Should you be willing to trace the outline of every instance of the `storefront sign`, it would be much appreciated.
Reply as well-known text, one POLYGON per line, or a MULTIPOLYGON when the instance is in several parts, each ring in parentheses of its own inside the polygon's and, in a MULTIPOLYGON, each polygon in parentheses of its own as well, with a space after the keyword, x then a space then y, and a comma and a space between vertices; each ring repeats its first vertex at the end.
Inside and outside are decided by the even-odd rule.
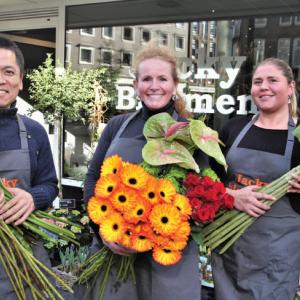
MULTIPOLYGON (((252 101, 250 95, 240 95, 235 98, 228 94, 223 94, 215 99, 215 88, 210 86, 190 86, 190 93, 186 95, 183 91, 186 84, 180 83, 178 87, 179 93, 184 97, 187 104, 187 109, 194 113, 207 114, 211 114, 217 111, 222 114, 227 115, 233 113, 236 109, 236 114, 240 115, 244 115, 248 113, 256 113, 257 111, 256 107, 252 101)), ((199 79, 216 80, 220 89, 226 90, 230 88, 234 82, 240 70, 242 63, 246 60, 246 56, 234 57, 209 57, 206 61, 202 60, 204 56, 200 49, 198 55, 199 58, 197 62, 200 67, 197 69, 195 74, 190 71, 180 74, 181 80, 188 80, 192 75, 194 79, 199 79), (215 71, 217 65, 218 69, 222 69, 226 79, 220 80, 221 76, 215 71)), ((141 104, 136 101, 134 88, 130 85, 126 84, 119 84, 116 86, 118 93, 118 100, 116 109, 121 110, 126 110, 139 109, 141 104)), ((182 58, 181 62, 190 68, 192 64, 192 60, 188 58, 182 58)))

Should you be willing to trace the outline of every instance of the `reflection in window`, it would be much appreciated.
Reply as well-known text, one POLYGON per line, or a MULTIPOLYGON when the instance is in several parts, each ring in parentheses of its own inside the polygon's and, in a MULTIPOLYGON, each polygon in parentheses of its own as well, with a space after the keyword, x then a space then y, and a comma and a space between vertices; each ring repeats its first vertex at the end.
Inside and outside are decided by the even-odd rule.
POLYGON ((142 29, 142 42, 146 42, 145 43, 150 41, 151 37, 151 33, 150 31, 146 29, 142 29))
POLYGON ((83 35, 91 36, 95 36, 95 28, 83 28, 80 30, 80 34, 83 35))
POLYGON ((167 46, 168 44, 168 35, 166 33, 160 32, 159 35, 159 45, 163 46, 167 46))
POLYGON ((175 49, 181 51, 185 50, 184 49, 184 38, 180 36, 175 36, 175 49))
POLYGON ((132 64, 132 53, 128 52, 123 52, 122 55, 122 64, 125 66, 131 66, 132 64))
POLYGON ((199 22, 192 22, 192 31, 194 34, 198 34, 199 32, 199 22))
POLYGON ((196 52, 198 48, 199 50, 199 42, 197 38, 193 38, 192 41, 192 49, 191 54, 193 58, 197 58, 197 54, 196 52))
POLYGON ((295 25, 300 25, 300 15, 296 16, 295 17, 295 25))
POLYGON ((288 38, 281 38, 279 39, 278 40, 277 57, 284 60, 288 63, 289 63, 290 51, 290 39, 288 38))
POLYGON ((93 62, 93 55, 94 49, 91 47, 86 47, 80 46, 79 53, 79 63, 82 64, 92 64, 93 62))
POLYGON ((101 63, 107 65, 112 65, 112 50, 106 49, 102 49, 101 52, 101 63))
POLYGON ((279 21, 279 25, 282 26, 290 26, 292 23, 292 16, 283 16, 285 17, 280 17, 279 21))
POLYGON ((133 27, 124 27, 123 30, 123 40, 130 41, 134 41, 134 31, 133 27))
POLYGON ((263 60, 265 56, 264 57, 265 49, 265 40, 263 39, 254 39, 254 58, 255 64, 256 64, 263 60))
POLYGON ((255 18, 255 28, 261 28, 266 27, 267 23, 267 18, 255 18))
POLYGON ((293 42, 293 50, 292 63, 292 67, 299 68, 300 68, 300 38, 295 38, 293 42))
POLYGON ((102 34, 104 38, 107 38, 112 39, 113 37, 113 27, 111 26, 107 27, 103 27, 102 30, 102 34))

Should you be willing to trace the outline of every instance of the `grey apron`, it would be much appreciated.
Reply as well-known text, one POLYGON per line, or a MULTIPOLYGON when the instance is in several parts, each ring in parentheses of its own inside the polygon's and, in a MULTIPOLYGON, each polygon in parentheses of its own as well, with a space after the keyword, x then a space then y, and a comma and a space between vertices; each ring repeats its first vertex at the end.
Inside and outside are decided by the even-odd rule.
MULTIPOLYGON (((16 187, 27 190, 31 185, 31 176, 30 159, 28 145, 28 137, 26 129, 21 117, 17 114, 17 119, 19 127, 19 133, 21 144, 21 149, 5 151, 0 151, 0 178, 5 178, 5 180, 12 183, 16 181, 16 187)), ((0 299, 11 300, 17 299, 16 295, 3 267, 0 263, 0 299)), ((39 259, 43 263, 48 266, 50 266, 50 262, 46 251, 43 247, 42 243, 38 241, 34 246, 33 250, 35 257, 39 259)), ((27 290, 26 293, 28 295, 27 299, 31 299, 29 290, 27 290)))
MULTIPOLYGON (((221 300, 294 300, 296 289, 298 285, 300 270, 300 216, 291 207, 287 197, 283 197, 266 213, 257 219, 245 233, 236 241, 234 245, 220 256, 217 251, 213 253, 212 265, 216 299, 221 300)), ((284 155, 273 154, 251 149, 238 148, 239 143, 256 120, 257 116, 248 123, 240 133, 229 150, 226 158, 229 166, 228 174, 229 180, 234 180, 238 174, 242 174, 253 180, 259 179, 265 182, 270 182, 289 171, 294 140, 292 131, 295 126, 291 118, 288 125, 288 138, 284 155)))
MULTIPOLYGON (((130 279, 124 283, 115 281, 115 271, 111 274, 104 298, 106 300, 196 300, 200 300, 200 278, 198 264, 199 258, 196 244, 192 240, 184 251, 182 260, 174 266, 165 267, 155 263, 149 253, 139 254, 135 262, 136 285, 134 285, 130 279)), ((141 111, 137 111, 123 123, 107 152, 106 157, 116 154, 120 155, 125 161, 129 161, 133 163, 140 163, 142 160, 141 151, 146 142, 143 135, 133 138, 122 138, 121 135, 126 128, 130 121, 134 119, 141 111)), ((103 246, 95 239, 92 246, 92 253, 98 250, 103 246)), ((93 291, 92 299, 98 300, 98 289, 96 288, 93 291)), ((96 286, 100 286, 97 280, 96 286)), ((173 117, 179 118, 177 114, 173 117)))

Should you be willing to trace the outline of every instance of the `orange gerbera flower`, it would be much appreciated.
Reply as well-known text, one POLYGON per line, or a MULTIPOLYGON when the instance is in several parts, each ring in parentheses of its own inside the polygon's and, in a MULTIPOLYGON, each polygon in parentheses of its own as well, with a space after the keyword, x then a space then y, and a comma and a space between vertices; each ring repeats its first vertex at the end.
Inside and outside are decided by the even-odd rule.
POLYGON ((187 240, 186 239, 182 239, 176 240, 171 239, 165 247, 165 248, 175 251, 173 250, 177 250, 179 251, 184 249, 185 248, 187 244, 187 240))
POLYGON ((141 166, 129 163, 123 167, 121 171, 121 182, 128 186, 135 189, 141 189, 146 186, 147 181, 149 177, 149 175, 141 166))
POLYGON ((111 174, 115 174, 119 173, 119 172, 122 167, 122 160, 118 155, 114 155, 105 159, 102 165, 101 170, 101 176, 103 176, 111 174))
POLYGON ((126 223, 125 228, 126 226, 125 232, 122 238, 120 243, 125 247, 131 249, 132 249, 132 242, 133 230, 131 225, 126 223))
POLYGON ((133 235, 132 240, 132 249, 133 249, 138 252, 143 252, 148 251, 152 249, 153 245, 152 241, 145 235, 145 234, 141 233, 137 235, 133 235))
POLYGON ((168 249, 156 247, 153 251, 153 259, 160 264, 167 266, 175 264, 181 259, 182 255, 180 251, 173 251, 168 249))
POLYGON ((183 221, 179 226, 177 230, 172 237, 174 239, 185 239, 187 240, 190 234, 191 230, 191 229, 190 225, 188 221, 183 221))
POLYGON ((151 212, 149 218, 151 225, 156 232, 164 236, 169 236, 176 232, 181 222, 181 218, 180 213, 176 207, 170 204, 166 203, 162 204, 158 204, 153 207, 151 212))
POLYGON ((116 188, 118 186, 119 182, 118 176, 114 174, 109 174, 111 175, 102 176, 99 178, 96 184, 95 189, 95 196, 99 197, 103 197, 105 198, 110 197, 116 188))
POLYGON ((112 213, 114 212, 114 210, 112 206, 107 199, 95 197, 94 196, 89 199, 87 207, 88 214, 90 218, 93 222, 97 224, 101 224, 102 220, 112 213))
POLYGON ((182 195, 178 193, 174 196, 173 201, 173 205, 176 206, 181 213, 185 221, 186 220, 187 220, 191 214, 192 213, 192 209, 190 203, 189 204, 189 199, 183 195, 182 195))
POLYGON ((126 225, 120 213, 115 212, 108 217, 104 219, 100 227, 99 232, 101 236, 105 241, 110 242, 117 242, 121 241, 126 229, 126 225))
POLYGON ((158 203, 160 200, 158 196, 157 185, 157 179, 152 176, 149 175, 149 177, 146 185, 142 191, 141 190, 141 195, 146 199, 153 205, 158 203))
POLYGON ((161 178, 158 181, 157 189, 159 196, 164 202, 171 203, 174 195, 176 194, 176 190, 172 182, 166 179, 161 178))
POLYGON ((136 204, 136 195, 135 191, 125 186, 121 185, 115 190, 115 191, 110 199, 111 202, 115 209, 122 213, 134 209, 134 208, 136 204))
POLYGON ((147 220, 151 210, 151 204, 145 199, 141 197, 140 197, 136 203, 136 204, 133 209, 129 210, 126 210, 123 215, 125 220, 130 223, 136 224, 139 222, 143 222, 147 220))

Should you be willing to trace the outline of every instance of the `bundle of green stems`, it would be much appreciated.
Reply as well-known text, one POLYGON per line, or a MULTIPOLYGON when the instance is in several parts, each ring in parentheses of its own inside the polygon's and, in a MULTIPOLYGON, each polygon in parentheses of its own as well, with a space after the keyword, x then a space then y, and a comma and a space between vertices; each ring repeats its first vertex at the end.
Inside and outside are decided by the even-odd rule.
MULTIPOLYGON (((44 240, 58 243, 59 239, 79 245, 74 233, 69 230, 48 222, 47 219, 55 220, 82 229, 82 226, 39 210, 35 210, 22 225, 16 226, 12 224, 7 224, 2 220, 0 220, 0 261, 13 287, 18 300, 26 300, 25 286, 29 287, 33 299, 63 299, 57 290, 47 278, 46 274, 58 282, 70 292, 72 292, 71 288, 53 272, 34 257, 31 245, 35 241, 29 241, 28 236, 34 237, 38 236, 44 240), (57 235, 58 239, 55 239, 48 234, 47 231, 57 235)), ((13 197, 0 180, 0 189, 4 194, 5 201, 10 201, 13 197)))
MULTIPOLYGON (((101 300, 103 299, 105 291, 108 281, 110 272, 112 267, 115 266, 117 270, 117 281, 125 282, 131 275, 134 284, 135 284, 135 280, 134 261, 136 256, 134 254, 129 256, 123 256, 113 253, 108 247, 104 246, 88 259, 81 267, 81 271, 80 275, 78 279, 78 283, 81 284, 89 282, 90 289, 94 287, 97 279, 101 276, 100 284, 98 292, 98 299, 101 300)), ((90 293, 89 289, 87 289, 87 293, 90 293)))
MULTIPOLYGON (((213 222, 203 228, 202 231, 203 236, 205 245, 209 247, 212 250, 220 247, 219 252, 221 254, 225 252, 230 246, 234 244, 237 239, 254 223, 257 218, 251 216, 244 212, 239 211, 235 210, 230 211, 222 212, 213 222)), ((262 202, 268 205, 272 205, 286 194, 288 189, 290 186, 288 181, 292 179, 292 174, 300 175, 300 165, 299 165, 277 179, 270 183, 258 189, 257 191, 269 194, 273 196, 276 200, 262 200, 262 202)))

